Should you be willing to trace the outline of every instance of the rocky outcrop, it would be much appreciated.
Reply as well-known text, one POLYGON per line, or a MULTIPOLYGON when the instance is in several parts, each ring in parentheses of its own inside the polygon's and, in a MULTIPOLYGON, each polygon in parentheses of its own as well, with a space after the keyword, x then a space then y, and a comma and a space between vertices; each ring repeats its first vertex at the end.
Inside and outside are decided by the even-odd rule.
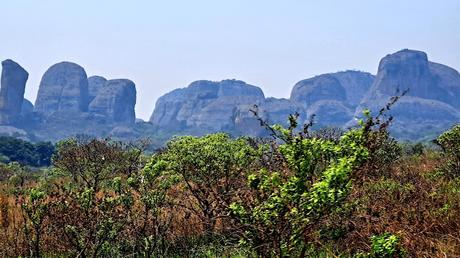
POLYGON ((351 119, 355 109, 374 81, 374 76, 368 73, 353 71, 345 71, 336 73, 320 75, 309 79, 303 80, 297 83, 292 90, 290 99, 292 102, 302 106, 308 115, 308 119, 315 114, 315 121, 318 126, 342 126, 351 119))
POLYGON ((107 118, 109 122, 125 124, 134 124, 136 118, 135 117, 136 91, 135 85, 132 81, 125 79, 118 79, 114 80, 110 80, 105 83, 89 106, 89 112, 103 118, 107 118))
POLYGON ((102 88, 103 88, 107 81, 108 80, 103 77, 99 76, 92 76, 88 78, 88 103, 92 103, 91 102, 97 95, 102 88))
MULTIPOLYGON (((197 81, 192 83, 186 88, 175 90, 159 98, 156 104, 155 109, 151 117, 150 122, 162 129, 185 130, 199 130, 204 133, 223 130, 232 131, 235 129, 235 119, 240 105, 251 105, 263 103, 265 99, 262 90, 257 87, 238 80, 224 80, 219 82, 207 81, 197 81)), ((249 109, 245 112, 249 113, 249 109)))
POLYGON ((23 97, 25 84, 28 76, 27 72, 11 60, 4 61, 3 66, 0 95, 0 124, 8 124, 0 129, 0 134, 13 135, 41 140, 55 141, 81 134, 102 137, 110 136, 120 140, 152 136, 158 137, 157 147, 171 136, 184 134, 201 135, 208 133, 223 131, 235 136, 240 135, 262 136, 268 134, 250 110, 256 105, 259 116, 270 124, 281 124, 287 126, 288 116, 296 112, 300 114, 299 123, 307 122, 314 114, 317 128, 327 126, 342 127, 356 124, 354 117, 359 117, 365 108, 370 109, 374 114, 398 92, 408 89, 408 93, 393 106, 389 113, 395 121, 390 128, 394 136, 408 140, 432 139, 438 134, 460 120, 460 74, 452 68, 429 61, 425 53, 412 50, 403 50, 382 58, 377 75, 356 71, 347 71, 320 75, 297 83, 292 90, 290 99, 265 98, 261 88, 236 80, 225 80, 218 82, 202 80, 191 83, 188 87, 174 90, 158 99, 149 122, 137 121, 135 117, 136 91, 134 82, 125 79, 109 80, 99 76, 87 77, 85 70, 77 64, 64 62, 51 66, 42 77, 35 107, 23 97))
POLYGON ((403 91, 408 90, 407 94, 398 101, 388 113, 394 117, 394 122, 391 128, 394 135, 404 139, 417 139, 424 135, 436 134, 448 128, 453 124, 460 121, 460 81, 460 75, 454 69, 428 61, 427 56, 424 52, 406 49, 384 57, 380 62, 376 79, 370 90, 356 110, 355 116, 360 116, 364 108, 371 110, 374 114, 387 103, 391 97, 399 94, 403 91))
POLYGON ((19 117, 21 113, 24 98, 24 94, 26 82, 28 78, 28 74, 27 71, 14 61, 10 60, 6 60, 2 62, 1 86, 0 93, 0 124, 11 124, 15 122, 19 117))
POLYGON ((67 112, 84 112, 88 110, 88 80, 85 70, 80 66, 74 63, 66 62, 61 62, 50 67, 43 76, 40 84, 35 105, 35 111, 46 116, 58 111, 67 112))

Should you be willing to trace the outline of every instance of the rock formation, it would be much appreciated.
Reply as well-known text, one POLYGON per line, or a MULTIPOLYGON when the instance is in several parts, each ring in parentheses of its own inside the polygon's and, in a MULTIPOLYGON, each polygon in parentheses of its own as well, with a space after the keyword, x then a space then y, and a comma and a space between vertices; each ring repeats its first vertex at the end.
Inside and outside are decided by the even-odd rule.
POLYGON ((269 123, 287 125, 288 116, 296 112, 300 114, 299 123, 306 122, 315 114, 316 128, 329 126, 346 127, 356 125, 356 117, 361 116, 363 109, 368 108, 375 114, 393 96, 404 90, 410 90, 392 108, 388 114, 395 118, 390 128, 393 135, 401 139, 417 140, 432 139, 460 120, 460 74, 452 68, 429 61, 425 53, 406 49, 384 57, 380 62, 377 75, 356 71, 347 71, 320 75, 298 82, 292 90, 290 99, 265 98, 261 88, 236 80, 225 80, 218 82, 202 80, 193 82, 187 87, 171 91, 158 99, 149 122, 139 121, 135 116, 136 92, 135 84, 128 79, 108 80, 99 76, 87 77, 85 70, 77 64, 64 62, 53 65, 42 77, 35 107, 23 97, 28 74, 25 70, 11 60, 3 61, 0 95, 0 134, 43 140, 55 141, 81 134, 102 137, 110 136, 117 139, 130 140, 140 137, 154 137, 158 147, 173 135, 187 134, 196 135, 223 131, 235 136, 241 135, 262 136, 268 134, 250 110, 257 106, 258 115, 269 123))
POLYGON ((105 83, 89 106, 89 112, 91 113, 108 119, 108 122, 127 124, 134 124, 136 118, 135 117, 136 91, 135 85, 132 81, 125 79, 118 79, 114 80, 110 80, 105 83))
POLYGON ((303 80, 297 83, 292 90, 290 100, 294 103, 300 105, 305 109, 308 116, 315 115, 315 121, 320 126, 342 126, 351 119, 355 109, 374 81, 374 76, 368 73, 353 71, 345 71, 336 73, 320 75, 309 79, 303 80))
POLYGON ((1 86, 0 93, 0 124, 11 124, 15 122, 19 117, 21 113, 24 98, 24 94, 26 82, 28 78, 28 72, 18 64, 11 60, 6 60, 2 62, 1 86))
POLYGON ((66 62, 61 62, 50 67, 43 76, 40 84, 35 105, 35 111, 46 116, 58 111, 67 112, 84 112, 88 110, 88 80, 85 70, 80 66, 74 63, 66 62))
POLYGON ((98 93, 104 86, 107 81, 108 80, 103 77, 99 76, 92 76, 88 78, 88 103, 92 103, 90 102, 95 98, 98 93))
POLYGON ((460 76, 458 72, 451 68, 428 61, 427 55, 423 52, 406 49, 384 57, 380 62, 376 79, 367 95, 363 99, 360 105, 356 110, 355 116, 360 116, 364 108, 370 109, 374 114, 388 102, 391 97, 399 94, 403 91, 408 90, 407 94, 398 101, 388 113, 394 116, 395 122, 391 128, 393 133, 400 138, 413 140, 425 135, 437 134, 460 121, 460 100, 460 76))
POLYGON ((261 89, 257 87, 238 80, 224 80, 219 82, 207 81, 196 81, 192 83, 186 88, 174 90, 158 99, 155 109, 149 121, 160 128, 178 130, 199 130, 203 133, 224 130, 233 131, 235 128, 235 116, 239 106, 243 105, 250 106, 264 102, 265 98, 261 89))

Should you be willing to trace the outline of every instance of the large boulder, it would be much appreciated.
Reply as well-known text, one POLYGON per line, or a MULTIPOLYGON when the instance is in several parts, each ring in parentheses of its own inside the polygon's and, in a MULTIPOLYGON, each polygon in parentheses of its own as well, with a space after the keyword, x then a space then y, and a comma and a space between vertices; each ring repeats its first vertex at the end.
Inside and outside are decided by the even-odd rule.
POLYGON ((85 70, 80 66, 74 63, 66 62, 61 62, 50 67, 43 76, 40 84, 35 105, 35 111, 45 115, 49 115, 57 111, 68 112, 86 112, 88 109, 88 80, 85 70))
POLYGON ((416 140, 425 135, 434 135, 448 128, 453 124, 459 122, 460 100, 460 76, 457 71, 446 66, 430 62, 424 52, 405 49, 384 57, 380 62, 376 79, 371 88, 355 111, 355 117, 361 117, 363 109, 369 109, 374 115, 387 104, 391 97, 400 94, 403 90, 408 92, 392 108, 387 114, 394 116, 394 122, 391 128, 394 135, 403 139, 416 140))
MULTIPOLYGON (((192 130, 198 134, 203 133, 220 131, 235 132, 235 120, 239 105, 251 105, 263 103, 265 99, 262 90, 258 87, 236 80, 224 80, 219 82, 207 81, 202 80, 193 82, 186 88, 175 90, 159 98, 156 104, 155 109, 150 119, 153 124, 162 129, 185 130, 192 130)), ((249 109, 244 112, 250 113, 249 109)))
POLYGON ((28 78, 28 74, 27 71, 14 61, 8 59, 2 62, 1 86, 0 93, 0 124, 12 124, 17 120, 21 113, 24 98, 24 94, 26 82, 28 78))
POLYGON ((98 115, 102 117, 107 118, 109 122, 125 124, 134 124, 135 120, 136 89, 134 82, 127 79, 117 79, 113 80, 110 80, 105 83, 89 106, 89 112, 92 114, 98 115))

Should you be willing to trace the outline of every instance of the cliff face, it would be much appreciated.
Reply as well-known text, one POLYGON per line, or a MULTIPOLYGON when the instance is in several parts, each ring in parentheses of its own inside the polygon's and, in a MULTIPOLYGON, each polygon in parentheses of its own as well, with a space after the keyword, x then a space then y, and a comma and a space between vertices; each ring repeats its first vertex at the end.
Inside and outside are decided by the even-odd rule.
POLYGON ((460 116, 460 76, 458 72, 451 68, 428 61, 427 55, 423 52, 406 49, 384 57, 380 62, 375 81, 355 112, 355 116, 360 116, 363 109, 368 108, 375 114, 393 96, 407 90, 407 94, 398 101, 388 113, 394 116, 395 121, 391 129, 394 134, 400 138, 414 140, 426 135, 432 135, 437 134, 448 128, 453 124, 459 122, 460 116))
POLYGON ((115 80, 110 80, 105 82, 92 101, 89 106, 89 112, 107 118, 111 122, 125 124, 134 124, 135 120, 135 116, 136 92, 135 84, 131 81, 126 79, 119 79, 115 80))
POLYGON ((348 71, 321 75, 300 81, 293 87, 290 99, 263 98, 263 93, 256 94, 237 90, 234 86, 227 88, 233 97, 229 99, 219 95, 219 83, 204 81, 193 82, 188 88, 172 91, 159 99, 150 121, 158 128, 163 129, 191 130, 192 133, 201 134, 206 132, 224 130, 237 134, 262 135, 263 131, 258 128, 253 115, 248 110, 254 105, 258 105, 259 115, 271 123, 286 124, 287 116, 295 112, 300 113, 300 122, 307 122, 314 114, 317 128, 326 126, 347 127, 355 125, 356 117, 361 117, 363 109, 368 108, 375 114, 386 105, 391 97, 408 90, 407 95, 400 99, 388 114, 394 116, 394 122, 391 128, 393 135, 403 139, 416 140, 434 136, 460 120, 460 75, 456 70, 440 64, 430 62, 424 52, 405 49, 386 56, 381 60, 376 77, 366 72, 348 71))
POLYGON ((24 94, 27 78, 28 80, 28 75, 27 71, 18 64, 11 60, 6 60, 2 62, 1 84, 0 95, 0 124, 14 124, 18 120, 21 115, 24 99, 24 94))
POLYGON ((50 115, 57 111, 70 112, 83 112, 88 110, 88 80, 85 70, 80 66, 74 63, 66 62, 62 62, 52 66, 46 71, 41 80, 35 104, 35 111, 46 116, 50 115))
POLYGON ((55 141, 80 134, 101 137, 113 136, 112 132, 118 136, 135 138, 140 136, 135 132, 135 113, 136 93, 135 84, 131 81, 126 79, 108 80, 99 76, 87 77, 86 71, 79 65, 69 62, 61 62, 50 67, 43 76, 40 84, 35 106, 23 98, 25 86, 28 74, 22 67, 10 60, 5 60, 3 64, 0 97, 0 124, 10 125, 1 127, 0 135, 8 135, 14 133, 21 132, 20 136, 27 139, 46 140, 55 141))

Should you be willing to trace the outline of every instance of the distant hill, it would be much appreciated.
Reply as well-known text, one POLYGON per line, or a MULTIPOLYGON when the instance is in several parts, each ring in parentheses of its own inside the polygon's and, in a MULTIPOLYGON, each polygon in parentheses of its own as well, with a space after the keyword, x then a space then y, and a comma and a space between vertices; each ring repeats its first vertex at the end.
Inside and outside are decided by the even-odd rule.
POLYGON ((402 98, 389 113, 395 117, 391 130, 397 138, 409 140, 428 140, 460 121, 460 73, 445 65, 430 62, 424 52, 406 49, 386 56, 381 61, 376 75, 358 71, 346 71, 319 75, 299 82, 294 85, 289 99, 266 98, 261 88, 238 80, 224 80, 217 82, 204 80, 193 82, 185 88, 176 89, 159 98, 149 121, 145 122, 135 117, 136 89, 134 82, 127 79, 108 80, 100 76, 88 76, 83 67, 70 62, 61 62, 50 67, 43 76, 39 88, 35 105, 23 98, 28 74, 20 65, 11 60, 3 60, 0 96, 0 134, 36 141, 54 141, 81 134, 98 137, 111 137, 124 140, 131 140, 148 137, 158 140, 154 143, 159 145, 174 135, 188 134, 197 135, 221 131, 236 135, 261 136, 267 134, 249 110, 257 104, 259 114, 270 123, 286 124, 288 115, 298 111, 301 122, 306 122, 315 114, 316 128, 331 126, 336 127, 353 126, 365 107, 376 113, 391 97, 408 89, 407 95, 402 98))

